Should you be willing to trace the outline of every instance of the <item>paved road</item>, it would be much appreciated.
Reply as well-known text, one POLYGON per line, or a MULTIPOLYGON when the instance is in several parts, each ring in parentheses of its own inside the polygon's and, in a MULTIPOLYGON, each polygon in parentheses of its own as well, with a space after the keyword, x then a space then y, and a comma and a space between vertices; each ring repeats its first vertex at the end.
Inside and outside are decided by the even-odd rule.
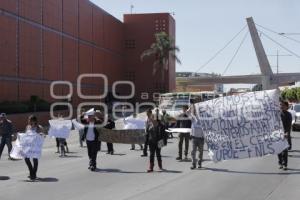
POLYGON ((277 199, 298 200, 300 193, 300 133, 298 132, 293 140, 295 151, 290 153, 289 162, 290 170, 285 172, 278 169, 276 156, 270 156, 262 158, 247 160, 229 161, 216 164, 209 161, 204 162, 205 169, 190 171, 191 162, 179 162, 175 160, 177 149, 177 140, 173 139, 163 150, 163 164, 167 170, 163 172, 145 173, 148 163, 148 158, 140 158, 141 150, 129 151, 130 145, 115 145, 116 155, 107 155, 103 150, 98 157, 99 168, 98 172, 90 172, 87 168, 88 160, 85 148, 80 148, 76 142, 77 138, 75 132, 70 140, 70 150, 72 151, 67 158, 60 158, 55 153, 54 140, 47 139, 38 171, 39 181, 29 183, 26 178, 28 174, 24 161, 9 161, 4 154, 0 163, 0 179, 9 179, 0 181, 0 200, 72 200, 98 199, 109 200, 137 200, 141 199, 148 200, 165 199, 180 200, 184 199, 191 200, 234 200, 273 200, 277 199))

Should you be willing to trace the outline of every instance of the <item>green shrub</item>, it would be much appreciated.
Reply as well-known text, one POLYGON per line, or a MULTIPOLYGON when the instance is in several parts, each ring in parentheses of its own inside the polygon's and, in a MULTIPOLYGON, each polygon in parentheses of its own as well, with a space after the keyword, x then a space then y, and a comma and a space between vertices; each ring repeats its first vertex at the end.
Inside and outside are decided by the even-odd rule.
POLYGON ((290 101, 298 101, 299 103, 300 99, 300 87, 296 88, 294 88, 286 89, 281 92, 281 95, 282 99, 290 101))
MULTIPOLYGON (((5 101, 0 103, 0 113, 3 112, 9 114, 22 113, 33 112, 37 112, 50 111, 51 104, 48 102, 42 99, 41 99, 37 96, 31 96, 29 100, 27 101, 21 102, 9 101, 5 101)), ((54 108, 56 109, 54 110, 62 110, 69 109, 65 106, 59 106, 54 108)))
POLYGON ((24 113, 29 112, 29 106, 27 104, 19 102, 2 102, 4 103, 0 103, 0 112, 3 112, 8 114, 19 113, 24 113))

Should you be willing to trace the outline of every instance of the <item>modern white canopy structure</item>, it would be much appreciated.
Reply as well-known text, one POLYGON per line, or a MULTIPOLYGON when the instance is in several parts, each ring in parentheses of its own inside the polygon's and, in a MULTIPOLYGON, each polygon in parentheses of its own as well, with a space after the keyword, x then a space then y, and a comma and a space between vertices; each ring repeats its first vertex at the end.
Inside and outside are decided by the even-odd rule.
POLYGON ((266 54, 261 41, 254 22, 252 17, 246 19, 256 54, 259 64, 261 74, 253 75, 226 76, 206 77, 176 77, 176 81, 179 85, 184 86, 198 85, 209 84, 223 83, 224 84, 234 84, 238 83, 247 84, 262 84, 264 90, 277 88, 279 86, 286 85, 290 83, 300 81, 300 73, 279 73, 274 74, 271 68, 266 54))

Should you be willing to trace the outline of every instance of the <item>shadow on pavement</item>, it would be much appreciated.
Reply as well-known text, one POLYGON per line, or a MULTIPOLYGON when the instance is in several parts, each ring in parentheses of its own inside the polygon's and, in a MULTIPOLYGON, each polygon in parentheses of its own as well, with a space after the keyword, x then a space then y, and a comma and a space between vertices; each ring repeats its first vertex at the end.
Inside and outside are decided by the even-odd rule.
MULTIPOLYGON (((98 169, 98 167, 95 171, 95 172, 104 173, 118 173, 133 174, 142 174, 146 173, 147 175, 147 171, 146 170, 141 172, 142 171, 138 172, 128 171, 123 171, 119 169, 98 169)), ((156 171, 154 172, 167 173, 182 173, 182 171, 172 170, 165 169, 161 171, 156 171)))
POLYGON ((289 157, 296 158, 300 158, 300 155, 288 155, 289 157))
POLYGON ((300 153, 300 150, 289 150, 289 153, 300 153))
POLYGON ((178 161, 180 162, 192 162, 192 159, 188 158, 189 159, 184 159, 178 161))
POLYGON ((79 152, 74 152, 71 151, 67 152, 67 154, 77 154, 79 152))
POLYGON ((140 172, 142 171, 138 172, 129 171, 125 171, 118 169, 108 169, 98 168, 94 171, 96 172, 103 173, 119 173, 123 174, 121 173, 130 174, 135 174, 144 173, 148 173, 146 172, 140 172))
POLYGON ((172 170, 165 169, 161 171, 157 171, 159 172, 164 173, 182 173, 182 171, 172 170))
POLYGON ((50 177, 46 177, 44 178, 37 178, 37 180, 35 181, 42 182, 58 182, 58 179, 56 178, 50 177))
POLYGON ((59 158, 81 158, 84 156, 70 155, 67 155, 63 156, 59 156, 59 158))
POLYGON ((127 154, 121 153, 115 153, 113 154, 108 154, 106 155, 117 156, 123 156, 127 154))
POLYGON ((9 180, 11 178, 7 176, 0 176, 0 180, 2 181, 3 180, 9 180))
POLYGON ((173 156, 161 155, 162 158, 171 158, 173 156))
POLYGON ((43 178, 37 177, 37 179, 35 180, 28 180, 30 179, 26 180, 23 180, 23 182, 49 182, 47 183, 56 182, 60 181, 56 178, 48 177, 43 178))
POLYGON ((299 174, 300 176, 300 169, 287 168, 289 169, 286 171, 282 171, 275 173, 277 172, 259 172, 243 171, 237 171, 225 169, 213 168, 204 167, 204 169, 209 170, 216 172, 233 173, 237 174, 241 174, 258 175, 297 175, 299 174))

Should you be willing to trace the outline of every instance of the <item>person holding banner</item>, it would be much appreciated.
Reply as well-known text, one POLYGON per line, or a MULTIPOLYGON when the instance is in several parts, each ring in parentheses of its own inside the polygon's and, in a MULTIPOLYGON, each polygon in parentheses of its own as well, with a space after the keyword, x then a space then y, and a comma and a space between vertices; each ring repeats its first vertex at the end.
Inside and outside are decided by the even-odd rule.
POLYGON ((6 115, 5 113, 1 113, 0 118, 0 134, 1 138, 0 149, 0 160, 4 148, 6 143, 8 149, 8 153, 9 159, 13 159, 10 157, 10 153, 12 149, 12 138, 14 135, 14 129, 11 121, 7 119, 6 115))
MULTIPOLYGON (((33 132, 37 134, 43 135, 43 127, 40 125, 38 123, 37 117, 33 115, 30 115, 28 119, 28 124, 26 128, 26 132, 30 131, 31 133, 33 132)), ((25 162, 29 170, 29 177, 31 180, 35 180, 37 177, 38 163, 38 158, 33 158, 33 166, 30 160, 30 158, 26 157, 25 158, 25 162)))
POLYGON ((59 114, 57 119, 55 119, 49 120, 50 127, 48 133, 49 136, 57 138, 56 139, 57 153, 60 153, 60 157, 65 157, 66 155, 69 151, 66 139, 68 138, 72 127, 72 123, 71 120, 64 120, 63 115, 59 114))
POLYGON ((86 113, 86 114, 88 117, 88 124, 85 125, 84 129, 84 133, 82 139, 84 140, 85 138, 86 142, 88 151, 89 161, 89 165, 88 169, 92 170, 90 171, 95 171, 97 166, 96 163, 97 155, 99 147, 99 139, 98 141, 99 136, 99 132, 97 131, 96 126, 98 123, 96 120, 95 115, 95 111, 93 110, 91 110, 86 113))
MULTIPOLYGON (((162 110, 162 118, 161 120, 163 124, 165 127, 165 129, 167 129, 173 126, 171 125, 175 123, 176 125, 176 119, 175 119, 169 115, 166 111, 167 110, 162 110)), ((167 138, 166 136, 165 140, 166 140, 165 142, 167 142, 168 137, 169 138, 174 138, 173 135, 173 133, 171 132, 167 133, 169 134, 166 133, 167 138)))
MULTIPOLYGON (((288 110, 289 105, 288 102, 284 101, 282 101, 280 105, 281 105, 281 118, 283 126, 284 131, 284 135, 287 140, 290 136, 292 121, 292 116, 288 110)), ((280 169, 287 170, 288 162, 288 148, 284 150, 278 155, 279 170, 280 169)))
MULTIPOLYGON (((183 141, 185 141, 185 149, 184 153, 185 155, 185 159, 188 159, 188 153, 189 145, 190 133, 179 133, 179 138, 178 149, 179 147, 178 158, 177 156, 176 160, 182 160, 182 151, 183 141)), ((177 128, 191 128, 191 120, 188 115, 187 113, 188 107, 189 106, 185 105, 182 107, 183 113, 178 116, 177 119, 177 128)))
POLYGON ((159 141, 161 141, 163 137, 162 135, 164 130, 160 124, 159 119, 155 119, 154 119, 151 109, 147 110, 147 118, 148 116, 146 123, 146 131, 149 137, 148 143, 149 141, 150 155, 150 159, 149 168, 147 171, 148 173, 153 172, 154 167, 154 163, 155 155, 156 155, 158 163, 159 169, 162 170, 163 170, 162 164, 161 153, 161 147, 163 147, 158 145, 159 141))
MULTIPOLYGON (((124 128, 127 129, 145 129, 145 121, 142 120, 137 117, 137 113, 135 111, 132 115, 132 117, 128 117, 126 118, 124 117, 124 128)), ((147 135, 146 137, 145 146, 146 146, 144 150, 142 144, 139 144, 140 148, 140 150, 143 150, 143 154, 140 156, 147 156, 147 135)), ((135 150, 135 144, 131 144, 131 146, 130 150, 135 150)), ((122 115, 124 116, 126 115, 122 115)))
POLYGON ((196 168, 197 162, 196 154, 197 150, 199 151, 198 158, 198 167, 199 169, 202 168, 203 155, 204 145, 204 133, 202 129, 197 123, 196 112, 193 102, 187 112, 191 117, 192 118, 191 133, 192 149, 191 153, 192 161, 192 166, 189 168, 192 170, 196 168))
POLYGON ((57 152, 55 153, 60 153, 60 157, 65 157, 67 152, 68 154, 69 152, 69 147, 68 149, 66 138, 56 138, 56 140, 57 152))

